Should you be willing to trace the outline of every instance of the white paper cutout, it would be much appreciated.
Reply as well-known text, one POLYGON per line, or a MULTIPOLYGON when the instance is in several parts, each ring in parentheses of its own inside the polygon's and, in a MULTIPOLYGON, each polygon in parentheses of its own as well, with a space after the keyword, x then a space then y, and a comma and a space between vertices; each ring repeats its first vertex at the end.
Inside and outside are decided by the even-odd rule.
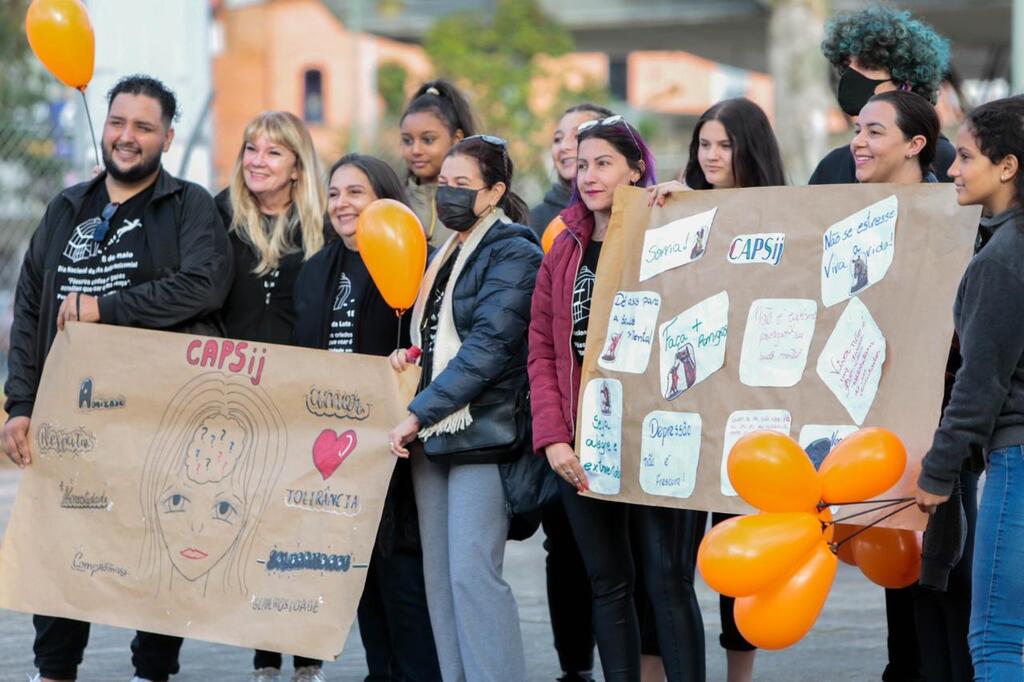
POLYGON ((789 436, 792 421, 791 414, 786 410, 776 409, 774 410, 744 410, 732 412, 727 421, 723 438, 723 448, 720 477, 722 495, 728 496, 737 496, 738 494, 732 485, 728 473, 728 455, 737 441, 744 435, 757 431, 775 431, 789 436))
POLYGON ((773 266, 778 265, 783 254, 785 243, 785 233, 758 233, 754 234, 738 235, 732 242, 727 253, 728 262, 734 264, 767 264, 773 266))
POLYGON ((648 414, 643 422, 640 469, 640 485, 645 492, 652 495, 686 498, 691 496, 695 486, 701 442, 701 419, 700 414, 664 411, 655 411, 648 414))
POLYGON ((757 299, 751 304, 743 337, 739 374, 742 383, 749 386, 791 387, 798 383, 804 371, 815 326, 817 305, 816 301, 808 299, 757 299))
POLYGON ((886 341, 866 306, 857 298, 852 298, 839 319, 817 362, 817 373, 846 409, 857 426, 862 424, 876 396, 886 356, 886 341))
POLYGON ((820 468, 821 463, 834 447, 846 437, 858 430, 858 426, 850 425, 827 425, 807 424, 801 428, 798 440, 800 447, 806 451, 816 469, 820 468))
POLYGON ((681 266, 700 259, 705 253, 717 207, 705 212, 673 221, 661 227, 649 230, 644 233, 644 242, 641 258, 639 281, 642 282, 670 269, 681 266))
POLYGON ((621 481, 621 441, 623 394, 621 382, 615 379, 596 378, 588 382, 583 397, 582 422, 580 426, 580 462, 587 475, 590 491, 600 494, 614 495, 619 493, 621 481))
POLYGON ((727 343, 729 298, 727 291, 722 291, 679 314, 659 327, 661 387, 662 396, 672 401, 688 389, 704 380, 723 366, 727 343))
POLYGON ((896 195, 892 195, 834 224, 825 231, 822 240, 823 250, 821 280, 822 303, 827 307, 851 298, 884 278, 894 259, 895 234, 898 212, 898 201, 896 195))
POLYGON ((639 374, 646 371, 650 354, 661 301, 659 293, 646 291, 630 292, 619 291, 615 295, 612 304, 604 347, 597 363, 605 369, 639 374))

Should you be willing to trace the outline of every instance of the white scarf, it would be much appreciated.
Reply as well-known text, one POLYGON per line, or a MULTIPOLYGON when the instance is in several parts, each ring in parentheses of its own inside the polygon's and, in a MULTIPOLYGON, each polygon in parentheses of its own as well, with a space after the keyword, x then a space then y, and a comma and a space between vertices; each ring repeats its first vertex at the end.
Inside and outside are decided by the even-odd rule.
MULTIPOLYGON (((437 378, 457 354, 462 343, 455 325, 452 302, 454 288, 467 260, 489 231, 500 222, 509 222, 507 215, 499 208, 495 208, 479 218, 476 227, 462 245, 447 282, 438 317, 438 326, 434 342, 432 361, 432 380, 437 378)), ((414 345, 421 346, 422 340, 420 331, 425 305, 429 298, 440 268, 451 256, 457 245, 458 233, 454 233, 444 244, 426 271, 413 310, 411 321, 411 336, 414 345)), ((473 422, 468 403, 431 426, 420 430, 418 436, 422 442, 439 433, 453 434, 468 428, 473 422)))

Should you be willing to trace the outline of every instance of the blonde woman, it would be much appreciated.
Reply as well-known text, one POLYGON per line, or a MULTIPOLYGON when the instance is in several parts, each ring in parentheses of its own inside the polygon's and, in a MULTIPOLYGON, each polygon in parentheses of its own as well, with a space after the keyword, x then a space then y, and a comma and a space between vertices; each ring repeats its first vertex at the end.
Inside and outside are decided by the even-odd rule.
MULTIPOLYGON (((288 112, 268 111, 259 115, 246 126, 229 187, 218 195, 216 202, 229 233, 236 265, 233 284, 222 312, 226 333, 231 338, 270 343, 290 344, 295 318, 291 295, 302 264, 322 248, 324 241, 324 218, 326 205, 320 167, 308 129, 300 119, 288 112)), ((256 651, 252 680, 279 680, 282 663, 281 653, 256 651)), ((324 680, 320 661, 295 656, 292 682, 316 682, 324 680)))
POLYGON ((295 315, 292 305, 292 290, 301 265, 322 248, 324 241, 324 218, 326 206, 321 169, 308 129, 299 118, 289 112, 269 111, 260 114, 246 126, 229 187, 218 195, 216 202, 229 232, 236 264, 233 284, 223 310, 226 333, 230 338, 285 344, 290 342, 295 315))

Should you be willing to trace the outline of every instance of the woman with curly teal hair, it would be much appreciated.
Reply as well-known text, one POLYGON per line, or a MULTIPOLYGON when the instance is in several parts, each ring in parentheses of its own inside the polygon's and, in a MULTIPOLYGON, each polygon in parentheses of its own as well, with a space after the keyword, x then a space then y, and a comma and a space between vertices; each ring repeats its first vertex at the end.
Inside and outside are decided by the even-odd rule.
MULTIPOLYGON (((949 43, 931 27, 912 17, 909 12, 881 6, 874 6, 852 14, 839 15, 831 20, 826 28, 826 37, 821 46, 825 58, 844 75, 855 59, 863 71, 886 72, 884 81, 890 84, 886 89, 909 89, 936 104, 937 92, 949 66, 949 43)), ((855 117, 865 102, 860 102, 856 109, 846 113, 855 117)))
MULTIPOLYGON (((836 70, 838 77, 837 99, 841 109, 854 120, 867 101, 876 94, 896 90, 910 90, 935 104, 939 87, 949 68, 950 51, 949 42, 931 27, 915 18, 908 12, 885 6, 874 6, 856 12, 837 15, 826 25, 826 36, 821 45, 823 54, 836 70)), ((847 144, 832 151, 820 162, 809 180, 809 184, 843 184, 856 182, 855 164, 847 144)), ((956 155, 953 147, 945 137, 940 137, 937 154, 932 170, 940 182, 948 182, 947 170, 956 155)))

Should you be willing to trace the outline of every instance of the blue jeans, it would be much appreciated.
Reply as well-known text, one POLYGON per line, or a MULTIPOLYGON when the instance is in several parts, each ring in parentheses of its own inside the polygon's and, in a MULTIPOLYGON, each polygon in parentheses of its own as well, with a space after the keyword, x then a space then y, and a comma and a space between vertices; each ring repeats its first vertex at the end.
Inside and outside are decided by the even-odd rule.
POLYGON ((986 479, 978 514, 974 556, 973 595, 969 637, 970 648, 977 682, 1024 682, 1024 569, 1024 451, 1021 444, 992 451, 989 457, 986 479))

